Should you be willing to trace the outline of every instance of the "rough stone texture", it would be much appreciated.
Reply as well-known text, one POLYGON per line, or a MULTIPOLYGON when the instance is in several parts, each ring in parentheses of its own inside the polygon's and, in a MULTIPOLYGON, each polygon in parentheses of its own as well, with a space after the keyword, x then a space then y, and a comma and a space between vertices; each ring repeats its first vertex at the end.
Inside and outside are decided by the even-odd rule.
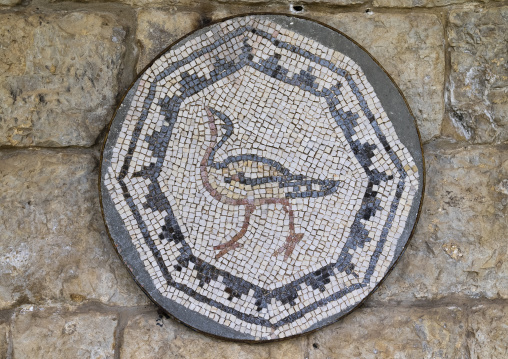
POLYGON ((474 143, 502 142, 508 140, 508 77, 507 54, 508 30, 508 7, 487 9, 477 8, 451 11, 449 19, 448 39, 451 46, 451 67, 450 82, 448 87, 450 104, 450 117, 460 135, 474 143))
POLYGON ((246 4, 260 4, 267 3, 290 4, 290 10, 298 14, 302 14, 306 11, 305 5, 309 4, 332 5, 349 5, 366 3, 368 0, 302 0, 297 2, 290 0, 227 0, 214 0, 220 3, 231 4, 245 3, 246 4), (298 6, 302 6, 302 9, 298 8, 298 6), (297 5, 296 9, 292 8, 297 5))
POLYGON ((0 0, 0 7, 5 6, 14 6, 19 4, 23 1, 19 0, 0 0))
POLYGON ((95 313, 77 314, 70 314, 62 310, 40 307, 24 306, 15 314, 12 336, 13 346, 12 350, 13 358, 20 359, 25 358, 29 359, 36 358, 90 358, 99 359, 114 358, 114 334, 117 323, 116 315, 108 315, 95 313))
POLYGON ((196 332, 170 319, 153 312, 136 316, 130 319, 124 331, 123 343, 120 354, 121 358, 128 359, 143 358, 147 359, 168 357, 167 353, 171 353, 171 358, 178 359, 187 358, 191 359, 212 357, 218 359, 225 358, 251 359, 272 358, 304 358, 306 337, 287 340, 281 342, 259 345, 245 344, 218 340, 196 332))
POLYGON ((9 343, 9 324, 4 322, 0 322, 0 359, 7 359, 8 357, 9 343))
POLYGON ((139 73, 163 50, 181 37, 200 27, 200 15, 196 12, 178 12, 174 10, 148 9, 138 11, 138 29, 136 36, 140 49, 140 55, 137 66, 137 72, 139 73))
POLYGON ((80 302, 84 300, 98 300, 108 304, 127 305, 144 304, 149 301, 136 285, 119 259, 107 237, 99 206, 97 182, 97 159, 92 155, 68 151, 61 153, 45 150, 0 152, 0 277, 0 309, 13 306, 17 302, 41 303, 48 300, 57 301, 80 302))
MULTIPOLYGON (((463 4, 471 1, 465 0, 374 0, 372 4, 376 7, 438 7, 456 4, 463 4)), ((479 2, 499 1, 503 1, 501 0, 482 0, 479 2)))
POLYGON ((118 87, 117 80, 125 47, 123 43, 126 34, 125 30, 112 15, 82 12, 62 12, 41 13, 12 13, 0 14, 0 104, 0 145, 15 146, 66 146, 71 145, 90 146, 95 142, 100 132, 109 121, 112 114, 118 87))
POLYGON ((508 353, 508 328, 506 324, 508 320, 508 308, 504 305, 499 305, 487 306, 483 305, 472 308, 469 315, 467 343, 470 350, 470 358, 506 358, 506 353, 508 353))
POLYGON ((423 141, 427 141, 440 134, 440 128, 444 112, 443 88, 444 78, 443 27, 436 15, 422 14, 409 15, 395 14, 338 13, 333 15, 321 15, 311 14, 310 17, 325 23, 350 36, 375 57, 400 87, 408 102, 416 118, 423 141))
MULTIPOLYGON (((147 7, 187 6, 198 7, 202 7, 205 17, 209 8, 221 6, 228 7, 228 10, 232 10, 231 7, 244 6, 249 6, 248 10, 241 13, 258 12, 267 12, 267 8, 273 9, 274 6, 278 6, 285 10, 288 10, 300 15, 305 15, 307 12, 306 5, 337 6, 341 6, 362 4, 367 2, 367 0, 303 0, 299 1, 285 0, 203 0, 199 1, 187 0, 113 0, 116 2, 138 7, 147 7), (303 9, 293 10, 292 5, 299 6, 303 6, 303 9)), ((64 0, 33 0, 36 4, 51 2, 61 2, 64 0)), ((83 0, 83 2, 90 3, 100 3, 100 0, 83 0)))
POLYGON ((508 298, 508 244, 507 240, 508 226, 508 195, 501 186, 508 177, 508 144, 495 147, 475 146, 466 147, 455 145, 433 145, 426 147, 427 183, 426 194, 420 220, 415 234, 402 258, 371 300, 394 300, 411 301, 417 299, 434 299, 457 296, 497 298, 508 298))
POLYGON ((417 308, 361 308, 342 320, 309 336, 309 359, 344 358, 413 358, 417 359, 426 358, 457 358, 466 357, 465 336, 465 327, 462 323, 465 318, 464 311, 456 307, 425 309, 417 308))

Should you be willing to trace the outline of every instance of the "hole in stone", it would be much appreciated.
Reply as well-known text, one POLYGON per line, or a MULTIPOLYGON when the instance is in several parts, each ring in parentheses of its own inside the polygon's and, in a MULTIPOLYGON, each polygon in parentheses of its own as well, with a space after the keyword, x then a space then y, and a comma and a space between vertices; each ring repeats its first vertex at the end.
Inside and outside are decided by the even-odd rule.
POLYGON ((303 12, 304 8, 302 5, 291 5, 291 9, 295 12, 303 12))
POLYGON ((370 14, 371 14, 371 10, 370 9, 366 9, 365 12, 365 13, 370 14))
POLYGON ((202 15, 200 19, 200 25, 202 26, 206 26, 210 24, 211 24, 212 20, 212 19, 206 16, 202 15))
POLYGON ((313 348, 318 349, 319 347, 318 343, 314 343, 312 344, 313 348))
POLYGON ((170 318, 163 310, 159 308, 157 311, 157 313, 160 319, 165 318, 163 319, 168 319, 170 318))

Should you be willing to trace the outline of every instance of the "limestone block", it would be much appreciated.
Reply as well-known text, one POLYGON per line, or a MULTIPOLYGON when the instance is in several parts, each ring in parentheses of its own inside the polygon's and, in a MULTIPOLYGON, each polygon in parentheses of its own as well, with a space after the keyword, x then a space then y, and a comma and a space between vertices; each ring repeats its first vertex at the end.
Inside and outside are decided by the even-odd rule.
MULTIPOLYGON (((222 6, 226 7, 257 6, 257 12, 267 11, 271 12, 276 8, 286 10, 292 9, 292 5, 297 6, 298 11, 290 10, 299 15, 307 15, 306 5, 324 5, 339 6, 361 4, 366 3, 368 0, 303 0, 299 1, 285 0, 200 0, 198 7, 202 8, 202 13, 206 15, 210 8, 214 8, 222 6), (298 9, 298 6, 303 6, 302 10, 298 9)), ((198 3, 192 0, 114 0, 114 2, 122 3, 128 5, 142 8, 157 7, 180 6, 190 6, 195 7, 198 3)), ((61 0, 33 0, 37 4, 41 4, 49 2, 64 2, 61 0)), ((98 0, 85 0, 82 2, 91 3, 98 3, 102 1, 98 0)), ((244 14, 250 11, 244 8, 240 13, 244 14)), ((2 0, 5 1, 13 1, 11 0, 2 0)))
POLYGON ((17 5, 21 3, 21 0, 0 0, 0 7, 3 6, 13 6, 17 5))
POLYGON ((19 303, 42 303, 47 300, 72 303, 92 300, 114 305, 142 305, 148 302, 145 295, 137 286, 119 259, 107 236, 99 205, 97 177, 98 161, 93 155, 71 150, 61 153, 49 150, 21 150, 0 152, 0 260, 0 309, 11 307, 19 303))
POLYGON ((367 0, 303 0, 299 1, 285 0, 225 0, 213 0, 219 3, 230 4, 236 4, 240 3, 249 4, 264 4, 262 3, 271 4, 290 4, 293 10, 293 6, 297 6, 298 10, 293 12, 301 15, 305 14, 305 5, 310 4, 335 5, 335 6, 348 5, 367 3, 367 0), (298 6, 304 7, 300 10, 298 6))
POLYGON ((375 57, 402 90, 416 118, 423 141, 427 141, 439 135, 444 111, 444 67, 445 69, 443 38, 443 27, 437 16, 429 14, 345 13, 334 13, 333 15, 309 14, 310 17, 327 24, 341 31, 356 41, 375 57))
POLYGON ((8 357, 9 343, 9 323, 7 322, 0 321, 0 359, 7 359, 8 357))
POLYGON ((68 313, 65 310, 25 305, 15 314, 12 336, 13 346, 12 350, 13 358, 19 359, 28 358, 90 358, 105 359, 114 357, 114 334, 117 323, 117 316, 91 312, 78 314, 68 313))
POLYGON ((112 15, 73 11, 67 12, 35 13, 8 13, 0 14, 0 104, 0 145, 11 146, 92 146, 101 131, 109 121, 113 112, 118 89, 118 79, 125 47, 123 43, 127 32, 112 15))
POLYGON ((506 339, 508 335, 508 328, 506 324, 508 320, 508 308, 504 305, 482 305, 474 307, 470 312, 468 326, 468 336, 467 340, 470 351, 469 358, 505 358, 508 351, 508 343, 506 339))
POLYGON ((158 314, 154 312, 137 315, 130 319, 124 331, 123 344, 119 357, 127 359, 142 358, 148 359, 168 357, 167 353, 171 353, 171 357, 180 359, 189 358, 241 359, 282 358, 304 358, 305 337, 297 338, 274 343, 258 345, 245 344, 219 340, 196 332, 170 318, 158 314))
POLYGON ((503 142, 508 140, 508 68, 506 64, 507 59, 508 25, 508 6, 498 8, 485 9, 479 8, 455 10, 451 11, 449 19, 448 39, 451 47, 451 71, 448 88, 451 109, 449 115, 459 135, 472 142, 481 143, 503 142))
POLYGON ((138 20, 136 37, 140 48, 140 55, 137 67, 138 73, 142 71, 155 57, 167 47, 180 38, 190 32, 199 28, 200 20, 200 15, 196 12, 181 12, 174 10, 148 9, 144 9, 138 11, 138 20))
POLYGON ((457 358, 466 357, 465 338, 465 316, 462 310, 456 307, 442 308, 363 308, 356 311, 342 320, 309 336, 309 359, 344 358, 403 358, 407 359, 438 358, 457 358))
POLYGON ((464 146, 435 144, 425 148, 427 172, 427 188, 421 215, 414 238, 410 240, 409 246, 399 262, 371 299, 375 301, 409 301, 417 299, 435 299, 447 297, 494 298, 508 298, 508 244, 507 240, 508 226, 508 193, 503 185, 508 182, 508 145, 492 146, 464 146))
MULTIPOLYGON (((438 7, 456 4, 461 4, 471 2, 468 0, 374 0, 372 4, 376 7, 438 7)), ((481 2, 498 1, 502 1, 500 0, 480 0, 481 2)))

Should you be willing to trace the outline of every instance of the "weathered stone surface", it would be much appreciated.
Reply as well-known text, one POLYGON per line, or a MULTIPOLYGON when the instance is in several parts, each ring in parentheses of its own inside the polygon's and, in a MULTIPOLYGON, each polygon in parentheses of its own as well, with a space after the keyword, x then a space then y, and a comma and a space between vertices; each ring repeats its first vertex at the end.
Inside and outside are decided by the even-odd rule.
POLYGON ((100 359, 113 358, 114 352, 114 334, 117 323, 116 315, 109 315, 90 312, 79 314, 72 314, 62 310, 40 307, 24 306, 15 314, 12 336, 13 345, 12 352, 13 358, 20 359, 25 358, 29 359, 36 358, 95 358, 100 359))
POLYGON ((233 358, 243 359, 278 358, 304 358, 306 337, 287 340, 275 343, 260 345, 254 345, 218 340, 196 332, 173 320, 153 312, 135 316, 129 320, 124 332, 123 343, 120 354, 120 358, 143 358, 147 359, 167 357, 167 353, 171 353, 171 358, 179 359, 188 358, 222 358, 226 359, 233 358))
POLYGON ((57 301, 80 302, 86 300, 97 300, 108 304, 129 305, 144 304, 148 302, 145 295, 136 285, 119 259, 107 237, 99 206, 97 178, 98 161, 93 155, 68 150, 62 154, 47 150, 24 150, 18 151, 0 152, 0 270, 0 309, 13 306, 17 302, 41 303, 48 300, 57 301))
POLYGON ((423 141, 427 141, 440 134, 440 128, 444 112, 443 88, 444 80, 444 72, 443 27, 436 15, 425 14, 411 15, 393 14, 337 13, 332 15, 326 15, 310 14, 310 17, 325 23, 341 31, 355 40, 377 59, 400 87, 408 102, 417 120, 423 141))
MULTIPOLYGON (((340 6, 366 3, 368 0, 302 0, 297 2, 290 0, 202 0, 198 2, 191 0, 113 0, 116 2, 138 7, 155 7, 184 6, 189 5, 193 7, 201 8, 202 12, 205 17, 210 9, 222 6, 231 8, 229 10, 236 11, 231 7, 246 6, 261 6, 264 8, 244 8, 240 13, 258 12, 269 9, 271 11, 278 7, 279 11, 289 10, 300 15, 305 15, 307 11, 306 5, 314 4, 340 6), (293 5, 298 7, 293 11, 293 5), (303 9, 299 9, 298 6, 303 6, 303 9)), ((63 2, 63 0, 33 0, 36 4, 51 2, 63 2)), ((101 0, 85 0, 82 2, 91 3, 97 3, 101 0)))
POLYGON ((465 357, 466 352, 465 343, 465 316, 462 310, 456 307, 447 308, 363 308, 356 311, 339 322, 310 335, 309 340, 309 359, 342 358, 457 358, 465 357))
MULTIPOLYGON (((460 4, 470 2, 469 0, 374 0, 372 4, 376 7, 438 7, 456 4, 460 4)), ((489 2, 489 0, 480 0, 483 2, 489 2)), ((501 1, 499 0, 491 0, 494 1, 501 1)))
POLYGON ((508 27, 508 6, 499 8, 485 9, 480 8, 455 10, 451 11, 449 21, 448 37, 451 48, 451 71, 448 89, 449 93, 450 109, 449 115, 459 135, 472 142, 479 143, 504 142, 508 139, 508 74, 507 57, 508 27))
POLYGON ((3 6, 13 6, 17 5, 21 3, 21 0, 0 0, 0 7, 3 6))
POLYGON ((163 50, 181 37, 198 28, 200 24, 200 15, 196 12, 180 12, 176 10, 148 9, 138 11, 138 21, 136 37, 140 48, 140 55, 136 71, 140 72, 163 50))
POLYGON ((9 343, 9 324, 5 322, 0 321, 0 359, 7 359, 8 357, 9 343))
POLYGON ((310 4, 337 5, 349 5, 366 3, 368 0, 304 0, 296 2, 291 0, 228 0, 212 0, 220 3, 231 4, 236 4, 241 3, 248 4, 264 4, 262 3, 271 4, 290 4, 290 10, 295 13, 299 14, 303 14, 307 11, 305 5, 310 4), (296 9, 293 7, 296 6, 296 9))
POLYGON ((505 358, 508 351, 508 342, 506 339, 508 336, 508 328, 506 324, 508 321, 508 307, 502 305, 484 305, 475 307, 470 310, 468 325, 468 334, 467 341, 470 352, 469 358, 505 358))
POLYGON ((425 148, 427 171, 427 186, 421 216, 415 235, 401 259, 392 272, 371 299, 376 300, 408 301, 419 299, 436 299, 446 297, 467 297, 508 298, 508 243, 506 239, 508 231, 508 196, 499 185, 505 182, 508 177, 508 144, 495 147, 481 146, 464 147, 456 145, 435 144, 425 148))
POLYGON ((72 145, 89 146, 93 144, 100 132, 109 121, 112 114, 118 89, 118 74, 121 69, 126 31, 112 15, 83 12, 19 13, 0 14, 0 104, 0 145, 21 146, 65 146, 72 145))

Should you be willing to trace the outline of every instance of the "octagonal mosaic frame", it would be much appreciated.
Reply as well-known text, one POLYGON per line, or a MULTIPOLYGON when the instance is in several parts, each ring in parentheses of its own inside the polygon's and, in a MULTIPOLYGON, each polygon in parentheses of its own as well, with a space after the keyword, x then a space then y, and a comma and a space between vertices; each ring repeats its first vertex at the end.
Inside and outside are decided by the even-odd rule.
MULTIPOLYGON (((167 48, 141 73, 126 95, 112 120, 101 158, 100 190, 102 210, 112 242, 138 284, 156 304, 174 318, 193 328, 208 334, 234 340, 251 341, 276 340, 310 332, 336 321, 350 312, 375 290, 392 268, 404 249, 417 222, 423 196, 425 177, 423 152, 414 118, 402 94, 388 74, 362 47, 343 34, 316 22, 301 17, 272 15, 249 15, 230 18, 191 33, 167 48), (361 202, 367 209, 357 211, 354 227, 335 262, 308 271, 294 280, 272 290, 268 291, 203 260, 187 245, 179 223, 171 208, 172 204, 164 195, 163 191, 152 186, 144 201, 144 207, 156 211, 165 210, 165 224, 161 226, 160 237, 154 240, 147 230, 140 233, 152 254, 152 260, 159 268, 158 276, 180 288, 187 295, 217 309, 197 311, 194 303, 180 303, 161 294, 162 285, 154 282, 154 273, 146 269, 150 266, 134 243, 124 221, 125 215, 118 212, 118 197, 113 198, 105 183, 112 183, 108 171, 115 153, 114 144, 127 133, 122 127, 129 114, 130 104, 139 93, 140 83, 148 80, 142 76, 151 68, 159 66, 161 56, 195 39, 206 41, 213 33, 214 25, 238 22, 242 25, 230 32, 238 36, 248 33, 263 37, 279 48, 284 48, 305 57, 314 56, 310 52, 275 38, 280 34, 295 33, 334 51, 338 51, 352 61, 353 68, 364 74, 386 113, 395 133, 395 139, 401 143, 401 151, 407 151, 414 162, 415 172, 419 175, 413 201, 407 213, 407 219, 383 269, 384 273, 376 273, 379 280, 370 282, 374 269, 368 269, 362 283, 355 283, 318 302, 306 306, 307 311, 293 311, 274 323, 262 317, 247 314, 238 309, 202 295, 197 287, 182 285, 173 281, 167 261, 156 242, 168 241, 180 245, 180 255, 173 264, 173 268, 198 269, 197 279, 200 285, 206 285, 213 281, 222 282, 225 296, 229 301, 247 297, 257 309, 266 312, 267 306, 291 307, 298 298, 299 289, 304 286, 323 292, 331 276, 341 273, 357 276, 346 248, 362 248, 370 239, 361 220, 375 215, 374 202, 364 196, 361 202), (363 288, 367 291, 355 301, 346 303, 345 307, 330 315, 317 315, 317 320, 298 322, 299 326, 291 327, 293 323, 327 304, 336 305, 340 297, 363 288), (242 322, 269 327, 269 331, 253 329, 242 330, 242 325, 221 316, 220 311, 227 313, 226 318, 238 318, 242 322), (263 22, 272 23, 277 34, 269 34, 263 22), (245 22, 251 19, 260 19, 261 25, 251 26, 245 22), (285 326, 283 331, 276 330, 285 326)), ((259 69, 280 80, 285 76, 286 82, 299 78, 288 76, 273 57, 264 58, 264 65, 257 64, 259 69)), ((135 203, 123 180, 128 174, 124 167, 116 178, 120 184, 124 198, 134 214, 140 202, 135 203)), ((161 126, 143 140, 154 149, 170 139, 161 135, 161 126)), ((387 153, 393 151, 379 127, 379 115, 376 120, 366 105, 361 110, 372 115, 370 123, 379 130, 378 138, 387 153)), ((312 89, 312 67, 308 67, 293 86, 312 89)), ((235 65, 234 59, 215 63, 216 73, 228 76, 235 65)), ((199 75, 187 76, 188 83, 183 83, 182 90, 201 91, 199 75)), ((342 131, 354 134, 355 120, 350 114, 342 113, 342 131)), ((137 174, 149 181, 154 169, 148 163, 137 174)), ((140 107, 148 112, 156 95, 149 93, 140 107)), ((238 62, 254 62, 248 46, 238 62)), ((330 59, 316 58, 315 64, 325 67, 335 66, 330 59)), ((163 115, 178 121, 178 113, 167 106, 163 115)), ((226 116, 212 108, 207 115, 226 116)), ((165 160, 166 150, 152 157, 165 160)), ((224 42, 225 36, 203 47, 208 50, 214 42, 224 42)), ((363 156, 364 165, 370 168, 369 157, 363 156)), ((334 68, 346 78, 349 74, 342 69, 334 68)), ((382 250, 374 250, 373 257, 383 255, 382 250)), ((134 155, 134 144, 132 152, 127 148, 124 156, 134 155)), ((369 198, 377 197, 371 186, 369 198)), ((362 97, 361 91, 356 87, 355 95, 362 97)), ((349 81, 351 89, 358 85, 353 81, 349 81)), ((184 59, 176 59, 175 63, 184 59)))

